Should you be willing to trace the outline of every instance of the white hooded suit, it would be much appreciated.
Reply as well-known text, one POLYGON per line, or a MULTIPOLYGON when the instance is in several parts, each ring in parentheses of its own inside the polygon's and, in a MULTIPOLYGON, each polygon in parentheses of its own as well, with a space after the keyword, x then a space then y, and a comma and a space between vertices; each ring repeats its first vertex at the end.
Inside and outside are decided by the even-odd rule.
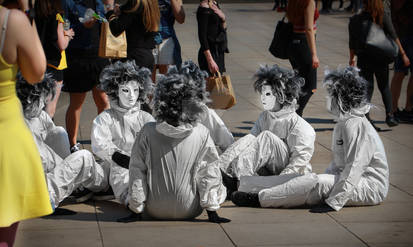
POLYGON ((82 187, 86 188, 92 191, 97 192, 107 187, 107 184, 102 167, 96 163, 92 153, 86 150, 81 150, 64 157, 55 152, 56 148, 64 154, 66 145, 65 141, 64 129, 60 127, 56 127, 46 112, 42 111, 39 117, 30 119, 26 119, 26 123, 34 135, 34 138, 38 147, 46 177, 48 188, 53 207, 56 207, 77 188, 82 187), (54 146, 49 145, 46 141, 53 141, 54 146))
POLYGON ((293 174, 306 174, 312 171, 310 161, 314 151, 315 132, 311 125, 295 113, 295 108, 292 106, 287 106, 276 112, 266 111, 262 112, 252 129, 250 134, 240 139, 229 147, 220 157, 218 162, 222 170, 230 176, 240 178, 241 176, 264 175, 293 174))
POLYGON ((111 101, 111 108, 104 111, 95 118, 93 122, 91 137, 91 141, 93 153, 95 154, 104 161, 103 165, 106 173, 109 179, 109 183, 114 191, 115 196, 121 203, 126 204, 128 200, 129 170, 122 167, 112 161, 112 156, 115 151, 130 156, 131 154, 133 144, 138 133, 146 123, 155 121, 153 117, 148 113, 141 110, 139 105, 130 109, 121 108, 116 101, 111 101))
POLYGON ((214 161, 218 159, 218 153, 206 127, 199 123, 194 126, 189 124, 176 127, 170 125, 165 122, 160 123, 149 123, 144 126, 133 146, 130 165, 129 208, 136 213, 147 212, 150 216, 160 219, 189 219, 200 215, 203 209, 216 211, 225 199, 226 195, 226 189, 222 184, 220 169, 214 161))

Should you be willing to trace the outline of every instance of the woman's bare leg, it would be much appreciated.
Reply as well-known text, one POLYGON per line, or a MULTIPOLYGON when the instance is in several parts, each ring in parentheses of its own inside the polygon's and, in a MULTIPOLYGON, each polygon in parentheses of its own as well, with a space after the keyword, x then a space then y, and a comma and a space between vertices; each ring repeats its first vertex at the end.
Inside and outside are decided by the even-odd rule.
POLYGON ((49 115, 52 119, 54 117, 58 100, 60 96, 62 84, 63 84, 63 81, 56 81, 56 93, 54 99, 48 103, 45 109, 45 110, 49 115))
POLYGON ((96 105, 98 114, 99 114, 110 107, 108 97, 105 92, 99 89, 95 86, 94 86, 92 90, 92 93, 95 104, 96 105))
POLYGON ((79 125, 80 119, 80 115, 85 98, 87 93, 85 92, 83 93, 70 93, 70 101, 69 106, 66 112, 66 129, 68 133, 69 138, 69 142, 71 147, 76 144, 79 125))

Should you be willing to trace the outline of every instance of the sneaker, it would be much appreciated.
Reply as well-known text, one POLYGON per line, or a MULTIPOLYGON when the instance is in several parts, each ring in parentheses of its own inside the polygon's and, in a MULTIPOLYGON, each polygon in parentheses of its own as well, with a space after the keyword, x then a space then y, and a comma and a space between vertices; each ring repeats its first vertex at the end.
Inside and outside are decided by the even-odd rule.
POLYGON ((70 148, 70 152, 72 153, 76 152, 80 150, 80 143, 77 143, 70 148))
POLYGON ((109 189, 105 191, 103 191, 97 192, 93 194, 93 198, 91 199, 98 201, 111 200, 115 199, 114 193, 111 187, 109 187, 109 189))
POLYGON ((231 198, 232 202, 236 205, 238 206, 251 207, 260 207, 259 199, 258 197, 258 193, 254 193, 235 191, 237 192, 232 193, 231 198))
POLYGON ((394 114, 390 114, 386 116, 386 122, 389 127, 394 127, 398 125, 398 122, 393 115, 394 114))
POLYGON ((80 203, 84 202, 88 200, 93 197, 93 192, 85 188, 78 188, 71 194, 72 200, 76 203, 80 203))
POLYGON ((394 112, 394 116, 399 122, 408 123, 413 123, 413 113, 412 111, 408 111, 404 109, 403 111, 400 111, 398 108, 397 111, 394 112))

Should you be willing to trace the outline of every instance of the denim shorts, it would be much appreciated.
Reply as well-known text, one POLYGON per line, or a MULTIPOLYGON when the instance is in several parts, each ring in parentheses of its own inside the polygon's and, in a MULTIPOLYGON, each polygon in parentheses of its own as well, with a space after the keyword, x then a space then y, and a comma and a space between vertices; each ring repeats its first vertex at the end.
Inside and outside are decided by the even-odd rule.
POLYGON ((403 72, 407 74, 409 69, 411 74, 413 71, 413 36, 409 36, 402 39, 400 39, 401 44, 406 53, 406 54, 410 61, 410 65, 406 67, 403 62, 401 55, 401 54, 397 55, 399 56, 397 57, 394 65, 396 73, 397 72, 403 72))

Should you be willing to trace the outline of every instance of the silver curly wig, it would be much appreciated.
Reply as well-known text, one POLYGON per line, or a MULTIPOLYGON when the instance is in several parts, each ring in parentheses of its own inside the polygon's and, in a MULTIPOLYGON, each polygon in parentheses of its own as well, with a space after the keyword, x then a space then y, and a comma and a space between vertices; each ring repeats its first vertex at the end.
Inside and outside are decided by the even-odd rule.
POLYGON ((358 73, 359 69, 351 66, 347 66, 347 67, 327 72, 327 74, 324 79, 324 85, 326 88, 328 93, 337 104, 341 113, 349 113, 351 109, 358 108, 368 104, 367 97, 367 81, 362 77, 358 73))
POLYGON ((151 71, 146 68, 137 66, 134 60, 130 60, 125 62, 118 61, 105 67, 102 71, 100 75, 100 83, 99 88, 105 92, 109 96, 111 100, 118 100, 118 90, 120 85, 126 84, 130 81, 136 81, 139 86, 139 93, 138 102, 149 102, 149 95, 151 95, 153 90, 153 85, 151 77, 151 71))
MULTIPOLYGON (((29 118, 36 117, 34 113, 38 112, 38 108, 40 100, 45 100, 50 98, 51 101, 54 97, 56 92, 56 87, 55 80, 53 79, 51 74, 46 73, 43 80, 38 83, 33 85, 28 83, 19 72, 16 77, 16 89, 17 95, 21 102, 23 109, 25 117, 29 118)), ((49 102, 43 102, 46 104, 49 102)))
POLYGON ((192 61, 185 61, 179 71, 175 66, 168 70, 167 76, 162 76, 157 83, 154 95, 153 105, 154 111, 154 115, 158 122, 166 121, 170 125, 177 126, 189 123, 189 124, 193 124, 198 120, 199 116, 202 112, 202 105, 208 101, 208 94, 205 88, 205 78, 207 74, 199 69, 192 61))
POLYGON ((282 107, 287 106, 294 104, 300 95, 301 91, 301 88, 304 84, 304 78, 298 76, 298 73, 295 71, 282 68, 277 65, 270 66, 266 65, 265 66, 261 66, 254 76, 256 80, 254 83, 254 88, 256 92, 261 93, 262 88, 265 84, 271 86, 273 94, 276 96, 277 101, 282 107))

